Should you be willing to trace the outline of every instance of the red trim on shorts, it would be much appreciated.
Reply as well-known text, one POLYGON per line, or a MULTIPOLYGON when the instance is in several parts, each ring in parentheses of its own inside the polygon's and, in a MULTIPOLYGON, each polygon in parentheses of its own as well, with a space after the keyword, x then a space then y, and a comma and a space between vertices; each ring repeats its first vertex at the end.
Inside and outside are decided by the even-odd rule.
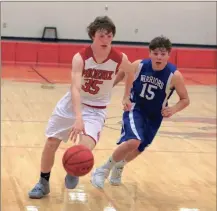
POLYGON ((104 109, 108 106, 96 106, 83 103, 82 104, 87 106, 90 107, 100 109, 104 109))
POLYGON ((91 136, 84 133, 83 135, 90 137, 95 143, 96 146, 97 142, 92 136, 91 136))

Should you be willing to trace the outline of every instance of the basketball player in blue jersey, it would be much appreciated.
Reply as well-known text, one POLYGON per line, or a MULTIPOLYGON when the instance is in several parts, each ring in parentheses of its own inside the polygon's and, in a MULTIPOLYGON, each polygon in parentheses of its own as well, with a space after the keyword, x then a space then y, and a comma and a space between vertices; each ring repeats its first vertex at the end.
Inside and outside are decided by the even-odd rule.
MULTIPOLYGON (((132 103, 132 106, 130 110, 124 109, 125 110, 123 114, 121 135, 119 141, 116 143, 119 145, 105 164, 93 171, 91 181, 94 186, 98 188, 103 188, 105 180, 111 172, 111 175, 108 181, 113 185, 120 185, 121 181, 121 177, 124 166, 143 152, 145 148, 151 144, 162 122, 163 118, 167 118, 184 109, 189 105, 189 99, 182 75, 177 69, 176 66, 168 62, 172 45, 169 39, 162 36, 153 39, 149 45, 150 55, 150 59, 138 60, 133 63, 135 71, 135 78, 131 92, 130 99, 132 103), (175 89, 179 97, 179 101, 173 106, 168 106, 168 100, 171 96, 175 89)), ((120 76, 120 75, 114 83, 115 86, 119 81, 123 79, 124 75, 120 76)))

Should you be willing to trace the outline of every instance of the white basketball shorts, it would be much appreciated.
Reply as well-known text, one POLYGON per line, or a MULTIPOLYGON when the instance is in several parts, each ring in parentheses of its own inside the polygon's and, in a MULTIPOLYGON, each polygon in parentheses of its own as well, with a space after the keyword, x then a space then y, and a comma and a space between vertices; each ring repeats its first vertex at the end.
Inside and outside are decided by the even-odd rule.
MULTIPOLYGON (((71 93, 67 92, 57 104, 48 122, 48 124, 46 130, 46 135, 49 139, 49 137, 57 138, 65 142, 67 142, 68 141, 71 130, 72 127, 75 120, 75 115, 73 111, 73 107, 71 97, 71 93)), ((82 104, 82 114, 85 130, 85 135, 87 135, 91 137, 96 143, 99 141, 100 133, 102 130, 105 122, 106 114, 106 109, 101 109, 88 106, 82 104)))

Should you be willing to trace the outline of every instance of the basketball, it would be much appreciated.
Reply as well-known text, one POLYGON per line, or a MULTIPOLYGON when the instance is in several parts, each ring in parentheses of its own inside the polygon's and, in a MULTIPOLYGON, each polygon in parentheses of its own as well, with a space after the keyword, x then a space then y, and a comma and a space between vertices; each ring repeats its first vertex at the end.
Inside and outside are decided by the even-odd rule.
POLYGON ((93 167, 94 163, 94 157, 92 153, 88 148, 83 145, 76 145, 67 149, 64 154, 62 160, 63 166, 66 172, 71 175, 76 176, 83 176, 89 173, 93 167))

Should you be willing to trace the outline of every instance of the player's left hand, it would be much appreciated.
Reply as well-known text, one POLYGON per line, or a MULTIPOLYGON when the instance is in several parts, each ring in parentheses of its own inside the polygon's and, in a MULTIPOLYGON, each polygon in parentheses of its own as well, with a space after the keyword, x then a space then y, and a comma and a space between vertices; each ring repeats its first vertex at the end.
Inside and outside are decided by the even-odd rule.
POLYGON ((123 110, 126 111, 130 111, 132 106, 132 104, 129 98, 130 97, 125 97, 122 102, 123 106, 123 110))
POLYGON ((161 113, 163 117, 168 118, 175 114, 176 112, 176 111, 175 107, 166 107, 162 109, 161 113))

